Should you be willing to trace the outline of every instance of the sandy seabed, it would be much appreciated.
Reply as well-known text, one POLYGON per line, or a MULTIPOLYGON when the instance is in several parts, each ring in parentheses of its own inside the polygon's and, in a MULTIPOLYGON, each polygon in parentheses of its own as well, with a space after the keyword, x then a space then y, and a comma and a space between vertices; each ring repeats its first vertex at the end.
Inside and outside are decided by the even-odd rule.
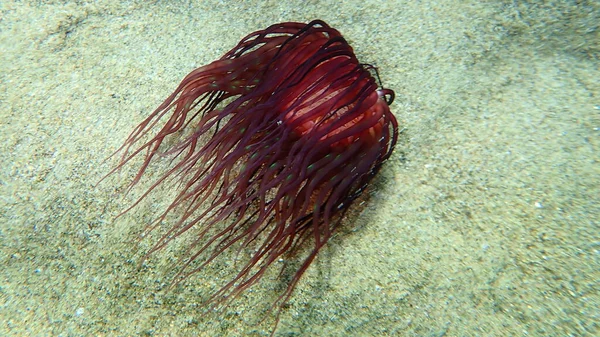
POLYGON ((304 276, 283 313, 275 336, 598 336, 600 313, 600 139, 599 4, 592 1, 569 2, 467 1, 368 1, 267 1, 245 2, 210 1, 130 2, 112 1, 64 4, 60 1, 31 2, 3 1, 0 10, 0 336, 265 336, 271 332, 273 317, 264 311, 282 288, 276 274, 268 275, 229 307, 206 314, 201 304, 220 281, 229 277, 226 263, 209 267, 167 292, 179 246, 159 251, 140 268, 137 263, 157 237, 135 242, 140 232, 171 200, 158 193, 121 218, 114 218, 144 190, 142 186, 125 199, 122 192, 136 170, 130 166, 96 186, 97 181, 116 164, 116 159, 103 161, 120 146, 131 130, 173 90, 186 73, 221 56, 248 33, 282 21, 310 21, 318 17, 344 33, 361 61, 378 66, 384 85, 397 91, 392 109, 403 129, 400 143, 369 191, 368 205, 348 219, 344 230, 332 239, 304 276))

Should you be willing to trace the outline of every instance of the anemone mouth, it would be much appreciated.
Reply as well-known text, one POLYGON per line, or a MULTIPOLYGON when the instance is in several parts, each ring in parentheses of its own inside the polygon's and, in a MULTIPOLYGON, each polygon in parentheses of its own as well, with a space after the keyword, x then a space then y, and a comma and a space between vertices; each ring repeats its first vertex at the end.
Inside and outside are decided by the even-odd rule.
POLYGON ((325 130, 325 134, 319 137, 319 141, 324 142, 341 134, 348 134, 344 138, 331 144, 331 148, 337 148, 340 150, 359 140, 371 144, 375 143, 381 136, 381 130, 386 122, 381 106, 382 102, 376 102, 377 105, 360 114, 348 121, 343 123, 336 123, 343 115, 347 113, 349 108, 342 108, 335 112, 335 116, 327 118, 318 116, 312 119, 305 121, 295 128, 295 133, 298 137, 303 138, 309 137, 313 134, 319 134, 324 132, 319 132, 325 130), (358 128, 362 124, 370 125, 366 128, 358 128))
POLYGON ((321 142, 344 135, 341 139, 336 140, 332 147, 347 146, 356 141, 362 140, 370 144, 376 144, 381 135, 381 130, 389 117, 386 113, 389 109, 386 98, 381 92, 394 92, 386 89, 375 90, 374 80, 368 76, 368 71, 356 64, 349 63, 344 60, 341 67, 336 67, 341 59, 335 57, 312 69, 307 72, 314 72, 325 71, 320 68, 337 68, 335 72, 324 72, 321 78, 314 81, 315 76, 305 75, 308 79, 295 85, 290 91, 297 93, 295 98, 282 105, 281 122, 293 129, 296 136, 300 138, 317 137, 321 142))

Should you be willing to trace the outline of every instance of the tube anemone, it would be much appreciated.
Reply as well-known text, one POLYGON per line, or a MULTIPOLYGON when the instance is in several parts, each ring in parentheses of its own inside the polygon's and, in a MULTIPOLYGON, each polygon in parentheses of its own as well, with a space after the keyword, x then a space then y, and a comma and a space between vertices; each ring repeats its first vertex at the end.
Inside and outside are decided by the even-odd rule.
POLYGON ((247 36, 221 58, 188 74, 174 92, 147 118, 137 126, 117 152, 122 154, 121 161, 111 174, 140 154, 144 159, 129 187, 136 185, 156 156, 171 158, 172 165, 126 212, 137 204, 160 184, 171 184, 177 188, 176 196, 170 205, 145 231, 150 232, 171 213, 176 212, 178 218, 147 254, 152 254, 194 227, 194 240, 175 277, 175 284, 201 269, 226 250, 251 248, 250 258, 238 265, 235 277, 220 288, 207 302, 214 304, 233 298, 259 280, 270 266, 281 258, 308 247, 307 255, 276 302, 281 305, 287 301, 300 278, 339 225, 344 213, 361 193, 393 150, 398 134, 397 122, 389 109, 394 91, 378 88, 373 67, 359 63, 352 49, 338 31, 319 20, 308 24, 291 22, 276 24, 247 36))

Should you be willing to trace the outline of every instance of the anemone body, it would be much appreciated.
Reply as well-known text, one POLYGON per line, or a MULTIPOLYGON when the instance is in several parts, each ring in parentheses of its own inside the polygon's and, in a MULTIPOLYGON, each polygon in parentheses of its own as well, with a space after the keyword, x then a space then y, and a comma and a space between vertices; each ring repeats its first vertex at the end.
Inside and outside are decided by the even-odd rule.
POLYGON ((392 90, 379 89, 370 66, 359 63, 351 48, 338 31, 321 21, 308 23, 280 23, 249 35, 221 58, 188 74, 177 88, 149 117, 136 127, 119 151, 123 154, 116 170, 140 154, 144 160, 130 187, 136 185, 149 165, 155 161, 157 155, 172 158, 172 165, 132 207, 160 184, 174 184, 179 191, 171 204, 146 230, 151 231, 171 213, 176 213, 178 218, 147 254, 152 254, 192 228, 194 240, 187 257, 179 267, 176 283, 205 266, 226 249, 252 247, 250 258, 240 264, 235 278, 225 284, 208 301, 217 302, 234 297, 260 279, 267 268, 286 254, 293 254, 301 248, 309 251, 277 302, 287 301, 299 279, 338 226, 345 211, 360 194, 391 153, 397 138, 397 123, 388 106, 393 98, 392 90))

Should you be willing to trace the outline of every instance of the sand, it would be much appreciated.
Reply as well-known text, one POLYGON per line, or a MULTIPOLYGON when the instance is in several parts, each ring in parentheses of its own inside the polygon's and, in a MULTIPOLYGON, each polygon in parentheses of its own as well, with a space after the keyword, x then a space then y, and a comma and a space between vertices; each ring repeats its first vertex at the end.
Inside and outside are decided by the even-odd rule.
MULTIPOLYGON (((130 166, 96 186, 97 181, 116 164, 116 159, 104 160, 121 145, 131 130, 165 98, 188 72, 219 57, 248 33, 282 21, 309 21, 318 17, 343 32, 362 62, 378 65, 384 85, 397 91, 392 109, 403 129, 400 144, 369 190, 367 204, 347 219, 344 229, 330 241, 306 273, 281 316, 276 336, 586 336, 599 335, 600 309, 600 105, 599 38, 600 6, 594 1, 543 3, 457 1, 365 1, 265 1, 247 2, 205 1, 71 3, 2 1, 0 11, 0 336, 265 336, 271 332, 274 316, 264 312, 282 288, 282 281, 273 272, 225 309, 206 313, 201 303, 228 274, 233 253, 167 292, 181 244, 156 253, 139 268, 139 261, 157 237, 137 241, 142 230, 170 201, 168 191, 161 191, 119 219, 115 217, 142 193, 143 185, 124 198, 124 190, 136 170, 130 166)), ((156 179, 161 167, 147 173, 156 179)))

